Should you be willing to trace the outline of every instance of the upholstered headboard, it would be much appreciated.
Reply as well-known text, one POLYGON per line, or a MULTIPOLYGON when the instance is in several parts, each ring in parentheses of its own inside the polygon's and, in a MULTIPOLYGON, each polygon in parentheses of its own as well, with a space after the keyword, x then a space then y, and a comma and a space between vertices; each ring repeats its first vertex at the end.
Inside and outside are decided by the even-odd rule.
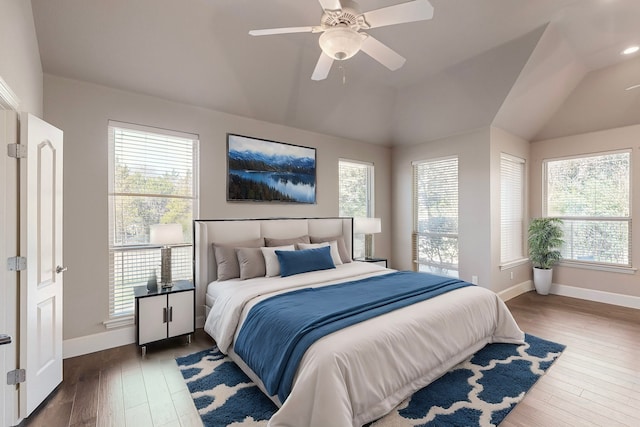
POLYGON ((230 243, 249 240, 263 237, 284 239, 307 235, 317 237, 326 237, 343 236, 348 253, 353 254, 353 219, 344 217, 335 217, 331 218, 281 218, 259 219, 232 219, 194 220, 194 279, 197 291, 203 298, 206 291, 206 286, 217 278, 216 265, 214 261, 213 243, 230 243))

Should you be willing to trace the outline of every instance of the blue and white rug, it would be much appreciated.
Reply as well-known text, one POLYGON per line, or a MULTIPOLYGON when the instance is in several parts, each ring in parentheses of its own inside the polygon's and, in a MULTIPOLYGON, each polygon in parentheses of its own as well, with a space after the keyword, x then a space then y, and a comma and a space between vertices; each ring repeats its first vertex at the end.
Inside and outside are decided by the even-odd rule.
MULTIPOLYGON (((436 381, 415 393, 384 417, 370 424, 373 427, 424 426, 494 426, 499 424, 563 351, 565 346, 526 334, 526 344, 518 346, 509 344, 489 344, 436 381)), ((214 348, 176 359, 205 427, 238 426, 266 426, 268 420, 277 408, 231 360, 214 348)))

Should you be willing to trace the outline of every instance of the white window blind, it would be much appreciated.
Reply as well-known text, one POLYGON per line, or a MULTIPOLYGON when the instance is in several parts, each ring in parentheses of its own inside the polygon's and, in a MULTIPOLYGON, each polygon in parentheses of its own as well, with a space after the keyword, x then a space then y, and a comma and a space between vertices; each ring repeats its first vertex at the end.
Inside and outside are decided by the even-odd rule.
POLYGON ((525 160, 502 153, 500 170, 501 186, 501 263, 507 263, 525 258, 524 251, 524 186, 525 160))
MULTIPOLYGON (((373 217, 373 186, 374 168, 374 164, 341 159, 339 162, 339 215, 349 217, 373 217)), ((356 235, 354 238, 354 257, 364 257, 364 235, 356 235)))
POLYGON ((169 223, 178 223, 182 225, 185 244, 172 249, 172 280, 192 279, 192 220, 197 208, 197 172, 198 136, 110 121, 108 126, 109 144, 109 252, 110 262, 109 311, 111 319, 132 314, 134 309, 133 286, 144 285, 153 271, 159 278, 160 248, 149 244, 149 227, 154 224, 169 223))
POLYGON ((458 277, 458 158, 454 157, 413 163, 413 199, 414 211, 413 256, 418 270, 458 277))
POLYGON ((577 157, 545 160, 544 164, 545 180, 545 215, 562 218, 565 244, 561 250, 564 259, 588 263, 615 265, 631 267, 631 216, 630 175, 631 151, 620 151, 577 157))

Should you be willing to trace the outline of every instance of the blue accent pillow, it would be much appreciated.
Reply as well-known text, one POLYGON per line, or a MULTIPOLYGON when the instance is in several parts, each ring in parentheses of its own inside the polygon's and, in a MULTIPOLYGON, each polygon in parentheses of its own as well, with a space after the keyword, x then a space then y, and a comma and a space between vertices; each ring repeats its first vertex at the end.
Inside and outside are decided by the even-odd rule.
POLYGON ((329 246, 324 247, 294 251, 284 251, 276 250, 275 253, 280 264, 281 276, 284 277, 307 272, 336 268, 332 259, 329 246))

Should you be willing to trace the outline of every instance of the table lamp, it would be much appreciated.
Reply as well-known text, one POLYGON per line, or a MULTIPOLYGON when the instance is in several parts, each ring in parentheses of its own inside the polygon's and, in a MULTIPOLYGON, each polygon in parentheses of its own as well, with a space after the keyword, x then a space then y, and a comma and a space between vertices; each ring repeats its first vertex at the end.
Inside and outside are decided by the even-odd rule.
POLYGON ((369 259, 373 258, 373 234, 381 232, 381 218, 358 217, 354 219, 354 233, 359 234, 365 234, 365 258, 369 259))
POLYGON ((184 240, 182 228, 181 224, 157 224, 150 226, 150 243, 156 245, 161 245, 161 273, 160 277, 161 287, 164 288, 170 287, 174 284, 172 283, 171 262, 171 245, 182 244, 184 240))

